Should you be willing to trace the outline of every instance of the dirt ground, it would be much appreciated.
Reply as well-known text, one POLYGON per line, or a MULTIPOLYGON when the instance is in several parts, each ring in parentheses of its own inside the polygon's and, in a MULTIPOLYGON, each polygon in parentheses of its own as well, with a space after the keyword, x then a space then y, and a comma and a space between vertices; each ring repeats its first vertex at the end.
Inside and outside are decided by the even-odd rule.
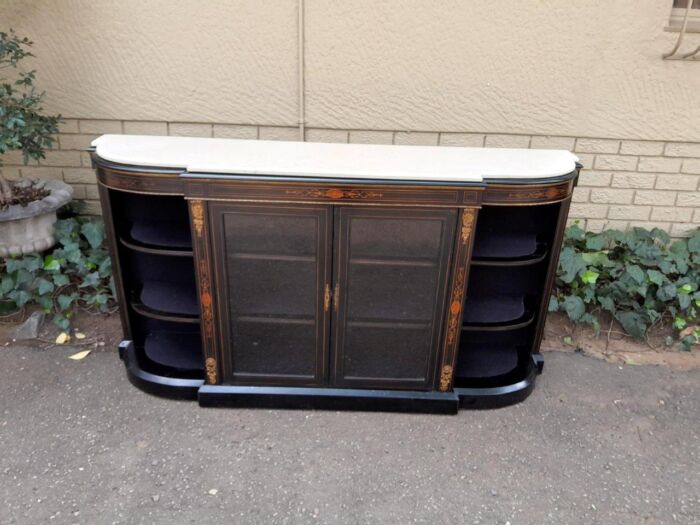
POLYGON ((645 341, 639 341, 624 333, 619 324, 605 320, 600 334, 596 334, 592 327, 572 324, 565 314, 549 314, 545 328, 545 335, 541 347, 542 351, 580 352, 586 355, 614 363, 622 363, 630 365, 663 365, 678 370, 688 370, 700 368, 700 347, 696 344, 690 352, 679 350, 679 345, 667 346, 664 341, 667 335, 672 335, 672 331, 668 326, 652 330, 645 341))

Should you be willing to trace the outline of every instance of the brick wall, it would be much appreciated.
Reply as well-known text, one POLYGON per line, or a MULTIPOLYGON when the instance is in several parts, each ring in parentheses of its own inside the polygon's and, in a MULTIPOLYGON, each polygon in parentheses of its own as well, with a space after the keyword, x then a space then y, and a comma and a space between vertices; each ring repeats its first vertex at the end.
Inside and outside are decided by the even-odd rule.
MULTIPOLYGON (((570 215, 570 221, 578 220, 582 227, 592 230, 611 228, 625 229, 631 226, 660 227, 675 236, 681 236, 700 226, 700 143, 689 143, 555 136, 437 132, 321 129, 309 128, 306 133, 307 141, 361 143, 568 149, 576 153, 585 166, 574 194, 570 215)), ((298 128, 282 127, 196 123, 66 119, 61 127, 57 143, 44 160, 23 165, 19 155, 12 153, 5 156, 3 171, 8 178, 35 177, 64 180, 73 186, 85 214, 96 214, 100 211, 95 178, 88 154, 83 151, 95 137, 105 133, 120 133, 278 140, 299 140, 298 128)))

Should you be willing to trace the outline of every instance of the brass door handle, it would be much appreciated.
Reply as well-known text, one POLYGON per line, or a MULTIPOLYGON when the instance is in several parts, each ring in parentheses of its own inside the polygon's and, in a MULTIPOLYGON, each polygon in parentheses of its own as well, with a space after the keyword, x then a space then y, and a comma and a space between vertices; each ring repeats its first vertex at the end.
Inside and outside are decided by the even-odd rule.
POLYGON ((325 285, 324 298, 324 312, 328 312, 330 306, 331 296, 330 288, 330 284, 326 283, 325 285))

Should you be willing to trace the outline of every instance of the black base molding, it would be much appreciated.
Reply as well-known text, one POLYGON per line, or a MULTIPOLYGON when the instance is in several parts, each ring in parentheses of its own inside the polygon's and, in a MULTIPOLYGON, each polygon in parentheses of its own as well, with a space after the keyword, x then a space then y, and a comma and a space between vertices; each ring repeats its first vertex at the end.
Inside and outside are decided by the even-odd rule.
POLYGON ((537 375, 541 373, 544 365, 544 360, 541 354, 533 354, 530 361, 525 378, 513 384, 486 388, 454 388, 454 392, 459 396, 460 404, 460 408, 479 409, 488 409, 504 407, 520 402, 527 398, 532 392, 535 386, 537 375))
POLYGON ((204 384, 204 379, 187 379, 158 375, 149 372, 140 367, 133 342, 129 341, 122 341, 119 346, 119 356, 124 362, 129 381, 140 389, 151 394, 158 396, 176 399, 183 399, 196 400, 199 388, 204 384))
POLYGON ((451 392, 428 392, 422 391, 287 387, 224 385, 206 385, 202 379, 187 379, 157 375, 141 368, 134 345, 131 341, 123 341, 119 346, 119 354, 125 365, 129 381, 140 389, 151 394, 168 398, 198 400, 201 407, 307 409, 379 411, 448 414, 456 414, 459 408, 476 409, 498 408, 520 402, 528 397, 534 388, 537 375, 541 372, 544 361, 539 353, 532 356, 525 378, 513 384, 487 388, 456 388, 451 392))
POLYGON ((228 385, 204 385, 199 390, 199 402, 201 406, 214 407, 277 408, 376 411, 456 414, 459 408, 459 398, 455 392, 433 392, 393 390, 281 387, 244 386, 228 385))

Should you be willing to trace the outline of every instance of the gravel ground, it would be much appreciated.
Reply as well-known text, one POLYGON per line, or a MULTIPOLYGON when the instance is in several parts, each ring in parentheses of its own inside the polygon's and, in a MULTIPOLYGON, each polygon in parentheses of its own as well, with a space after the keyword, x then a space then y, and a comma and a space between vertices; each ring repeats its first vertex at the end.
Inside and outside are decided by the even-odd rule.
POLYGON ((204 409, 193 403, 159 399, 142 393, 128 383, 114 351, 95 352, 80 363, 66 359, 75 349, 57 348, 47 351, 17 346, 0 349, 2 415, 0 429, 0 523, 239 523, 332 523, 635 524, 700 523, 700 371, 680 372, 653 366, 621 366, 573 354, 550 353, 534 394, 521 405, 490 411, 461 411, 457 417, 377 413, 204 409))

